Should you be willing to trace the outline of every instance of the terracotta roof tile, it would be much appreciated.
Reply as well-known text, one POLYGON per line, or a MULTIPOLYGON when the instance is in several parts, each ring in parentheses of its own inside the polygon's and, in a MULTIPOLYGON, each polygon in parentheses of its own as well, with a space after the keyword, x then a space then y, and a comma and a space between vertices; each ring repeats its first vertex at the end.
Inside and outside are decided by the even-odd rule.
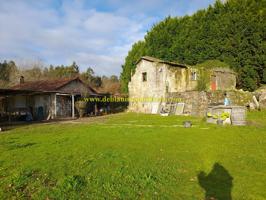
POLYGON ((76 78, 68 78, 51 80, 47 80, 31 81, 26 81, 23 83, 21 83, 10 88, 10 89, 21 90, 40 91, 59 91, 61 87, 62 87, 71 82, 71 81, 78 80, 80 81, 87 86, 89 91, 96 94, 97 92, 92 88, 86 85, 79 77, 74 77, 76 78))

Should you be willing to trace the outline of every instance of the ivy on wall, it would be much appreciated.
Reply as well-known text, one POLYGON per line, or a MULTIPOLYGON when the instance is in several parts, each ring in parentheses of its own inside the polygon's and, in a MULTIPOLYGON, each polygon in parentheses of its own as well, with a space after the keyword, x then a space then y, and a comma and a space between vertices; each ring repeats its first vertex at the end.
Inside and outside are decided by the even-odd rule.
POLYGON ((229 0, 225 1, 217 0, 215 4, 190 16, 178 17, 168 17, 162 21, 154 25, 146 34, 144 40, 133 45, 126 58, 120 78, 123 92, 128 92, 127 84, 130 79, 130 72, 135 70, 136 62, 143 55, 155 57, 163 60, 193 65, 209 60, 217 59, 229 64, 238 74, 237 87, 246 90, 253 91, 261 84, 266 83, 266 53, 266 47, 265 43, 266 33, 266 0, 229 0))
POLYGON ((227 64, 218 60, 208 60, 204 62, 199 64, 195 65, 195 67, 198 71, 197 88, 198 91, 207 91, 210 87, 211 78, 212 72, 213 69, 218 68, 230 69, 230 66, 227 64))

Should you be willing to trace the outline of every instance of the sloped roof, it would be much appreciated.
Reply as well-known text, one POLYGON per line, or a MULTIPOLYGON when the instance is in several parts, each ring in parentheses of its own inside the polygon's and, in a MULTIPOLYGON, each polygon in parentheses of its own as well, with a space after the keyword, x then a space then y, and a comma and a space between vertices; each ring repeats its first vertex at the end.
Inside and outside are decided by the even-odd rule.
POLYGON ((75 78, 67 78, 51 80, 47 80, 31 81, 26 81, 23 83, 21 83, 10 88, 10 89, 17 90, 39 91, 43 91, 42 92, 46 91, 55 92, 61 90, 59 89, 73 81, 79 81, 81 82, 88 87, 88 90, 92 93, 97 94, 97 92, 92 88, 86 84, 78 77, 73 77, 75 78))
POLYGON ((167 64, 171 66, 179 67, 184 68, 188 68, 189 66, 187 65, 174 62, 165 61, 160 59, 148 56, 144 56, 142 57, 138 60, 136 64, 138 64, 141 60, 145 60, 147 61, 160 63, 167 64))
POLYGON ((4 97, 1 97, 2 96, 12 95, 23 94, 30 94, 35 92, 36 91, 26 90, 22 90, 10 89, 6 89, 0 88, 0 95, 0 99, 4 97))

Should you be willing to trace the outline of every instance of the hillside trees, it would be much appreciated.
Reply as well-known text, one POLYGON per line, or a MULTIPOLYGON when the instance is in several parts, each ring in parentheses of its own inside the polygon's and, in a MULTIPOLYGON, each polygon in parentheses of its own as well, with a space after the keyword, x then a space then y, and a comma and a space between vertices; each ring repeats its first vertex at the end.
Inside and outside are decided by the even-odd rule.
POLYGON ((70 78, 79 75, 79 67, 76 63, 75 60, 71 65, 67 66, 62 65, 58 66, 49 65, 51 66, 48 68, 44 68, 44 77, 51 78, 70 78))
POLYGON ((124 92, 128 92, 128 82, 130 81, 131 73, 134 73, 135 68, 135 64, 139 58, 145 55, 146 54, 145 49, 145 44, 143 41, 139 41, 133 45, 131 50, 128 52, 128 56, 126 57, 124 65, 122 67, 122 72, 120 76, 121 84, 121 90, 124 92))
POLYGON ((26 82, 27 81, 46 80, 51 79, 72 78, 78 76, 87 84, 91 86, 101 92, 106 93, 116 94, 120 92, 120 83, 118 77, 114 75, 108 76, 101 76, 97 75, 91 67, 88 67, 85 72, 80 72, 78 65, 74 62, 70 65, 62 65, 56 66, 50 65, 49 67, 45 67, 43 63, 39 61, 35 62, 29 62, 18 68, 14 61, 5 61, 2 63, 0 63, 0 88, 7 88, 11 86, 19 83, 20 76, 24 76, 26 82))
POLYGON ((154 26, 147 33, 144 40, 133 45, 126 58, 122 69, 121 78, 120 76, 123 91, 127 92, 127 84, 130 78, 130 71, 134 72, 136 62, 141 56, 146 55, 151 56, 165 60, 193 65, 209 60, 220 60, 230 65, 238 74, 238 87, 243 89, 252 91, 256 89, 261 83, 265 83, 266 63, 266 0, 229 0, 225 3, 218 1, 213 5, 204 10, 200 10, 191 16, 177 17, 168 17, 154 26))
POLYGON ((0 87, 4 88, 8 87, 18 72, 18 69, 14 61, 8 61, 10 62, 5 61, 2 63, 0 63, 0 87))

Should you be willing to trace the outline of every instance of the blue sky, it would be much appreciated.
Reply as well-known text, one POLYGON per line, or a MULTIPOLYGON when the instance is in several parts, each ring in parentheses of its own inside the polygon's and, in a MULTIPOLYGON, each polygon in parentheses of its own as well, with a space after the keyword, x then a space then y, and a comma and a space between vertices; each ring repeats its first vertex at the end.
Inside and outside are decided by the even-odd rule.
POLYGON ((51 65, 71 64, 74 60, 80 67, 82 72, 88 67, 92 67, 97 74, 102 75, 120 74, 122 65, 129 49, 133 43, 144 38, 147 31, 156 23, 168 16, 183 16, 187 14, 192 14, 199 9, 205 8, 214 3, 214 0, 136 0, 132 1, 122 0, 15 0, 0 0, 0 61, 13 59, 22 67, 30 67, 36 64, 51 65))

